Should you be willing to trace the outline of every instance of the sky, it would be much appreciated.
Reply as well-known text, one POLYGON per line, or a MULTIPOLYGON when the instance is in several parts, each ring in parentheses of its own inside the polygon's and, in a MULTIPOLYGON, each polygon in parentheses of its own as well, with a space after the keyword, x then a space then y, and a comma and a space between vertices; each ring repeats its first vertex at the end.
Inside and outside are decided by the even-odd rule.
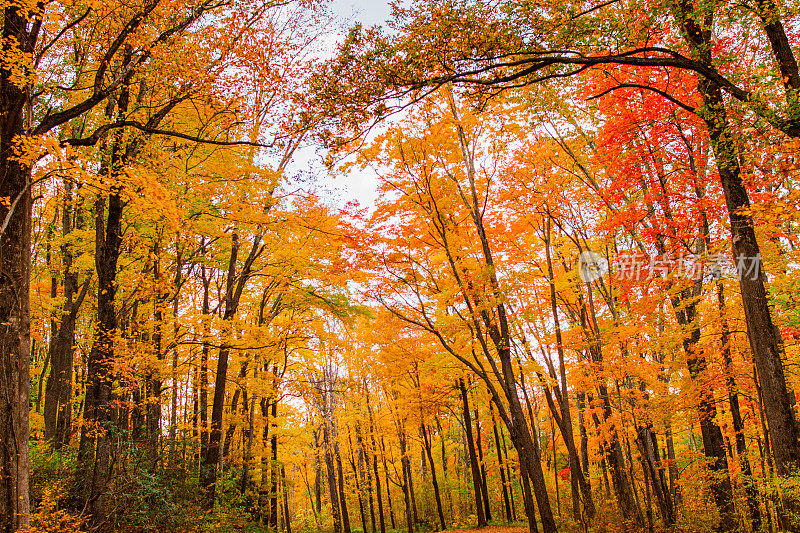
POLYGON ((388 18, 390 11, 389 1, 384 0, 334 0, 331 8, 333 12, 345 19, 353 18, 354 21, 360 22, 365 26, 381 24, 388 18))
MULTIPOLYGON (((321 164, 321 156, 314 147, 310 147, 295 155, 294 170, 306 174, 311 182, 329 202, 339 206, 351 201, 356 201, 363 207, 372 208, 377 198, 378 179, 374 171, 352 169, 345 175, 341 174, 331 177, 321 164)), ((391 8, 388 0, 334 0, 329 6, 331 12, 339 19, 342 28, 347 28, 358 22, 365 26, 381 25, 389 18, 391 8)))

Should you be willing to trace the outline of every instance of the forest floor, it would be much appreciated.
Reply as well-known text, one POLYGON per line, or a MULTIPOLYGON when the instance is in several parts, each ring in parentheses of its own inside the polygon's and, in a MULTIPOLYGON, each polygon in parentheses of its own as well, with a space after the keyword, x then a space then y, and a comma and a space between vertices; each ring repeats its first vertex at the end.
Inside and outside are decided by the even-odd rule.
POLYGON ((488 526, 480 528, 457 529, 449 530, 443 533, 474 533, 478 532, 483 533, 528 533, 528 527, 512 526, 488 526))

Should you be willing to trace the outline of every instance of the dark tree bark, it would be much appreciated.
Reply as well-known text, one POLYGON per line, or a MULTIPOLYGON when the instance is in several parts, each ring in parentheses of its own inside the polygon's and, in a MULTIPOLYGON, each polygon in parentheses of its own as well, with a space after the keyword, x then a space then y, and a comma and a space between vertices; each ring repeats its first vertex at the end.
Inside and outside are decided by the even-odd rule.
POLYGON ((232 237, 232 246, 226 281, 226 293, 224 298, 225 308, 221 335, 222 341, 218 356, 208 449, 201 459, 200 476, 200 486, 203 491, 203 503, 206 509, 213 509, 216 494, 217 466, 220 460, 223 431, 222 422, 224 408, 227 377, 228 360, 231 348, 229 339, 231 323, 237 311, 240 298, 246 283, 250 276, 252 266, 255 260, 264 250, 261 244, 261 234, 255 237, 249 254, 243 265, 241 273, 236 278, 236 265, 239 247, 238 236, 234 233, 232 237))
MULTIPOLYGON (((252 448, 254 437, 254 427, 255 423, 254 419, 255 413, 256 396, 254 393, 249 400, 249 407, 245 407, 245 411, 247 411, 248 427, 244 437, 243 466, 242 477, 240 490, 243 495, 247 492, 247 490, 250 485, 250 463, 252 459, 252 448)), ((254 378, 257 377, 257 366, 254 370, 254 378)), ((245 404, 248 403, 246 398, 245 404)))
POLYGON ((286 478, 285 467, 282 463, 281 468, 281 475, 282 485, 283 501, 285 528, 286 533, 291 533, 291 518, 289 509, 288 500, 289 493, 286 478))
POLYGON ((500 434, 503 446, 503 453, 505 458, 506 468, 506 475, 508 482, 508 490, 511 507, 511 512, 512 520, 516 521, 517 517, 516 510, 516 506, 514 498, 514 485, 512 479, 510 462, 508 459, 508 451, 506 443, 505 434, 500 427, 500 434))
POLYGON ((385 478, 386 490, 386 500, 392 529, 397 529, 390 488, 389 472, 387 460, 387 455, 386 448, 383 436, 382 435, 380 440, 381 448, 381 454, 385 478))
POLYGON ((364 480, 363 469, 359 469, 359 465, 363 467, 363 457, 359 456, 357 459, 352 443, 352 436, 348 427, 348 457, 350 465, 352 469, 356 492, 358 498, 360 518, 361 520, 362 532, 366 533, 368 531, 366 515, 364 505, 364 489, 362 485, 364 480))
MULTIPOLYGON (((373 414, 370 403, 369 390, 365 379, 364 384, 365 395, 370 425, 370 434, 372 449, 372 463, 376 487, 376 494, 378 505, 378 514, 380 525, 380 533, 386 533, 381 485, 378 463, 378 459, 379 449, 376 442, 373 414)), ((387 488, 387 496, 388 494, 388 486, 387 488)))
POLYGON ((418 518, 416 504, 410 458, 408 448, 404 421, 395 416, 393 412, 394 421, 399 443, 401 459, 402 483, 402 488, 404 496, 408 533, 413 533, 415 527, 418 522, 418 518))
MULTIPOLYGON (((208 452, 208 437, 209 433, 208 418, 208 359, 210 348, 209 344, 210 330, 210 307, 209 296, 211 280, 207 272, 206 266, 202 263, 201 268, 201 278, 203 287, 202 306, 202 332, 203 334, 201 352, 201 359, 199 373, 199 406, 201 457, 205 457, 208 452)), ((170 431, 170 437, 173 441, 175 437, 175 421, 173 420, 170 431)), ((177 403, 176 397, 173 403, 177 403)), ((172 412, 176 412, 175 407, 172 412)))
POLYGON ((472 431, 472 424, 468 399, 467 392, 463 379, 459 379, 457 385, 461 393, 462 403, 462 413, 464 421, 464 426, 468 448, 467 450, 472 476, 477 522, 477 527, 484 527, 487 525, 482 502, 482 493, 480 473, 472 431))
MULTIPOLYGON (((93 473, 78 482, 94 525, 101 524, 105 518, 105 492, 112 475, 111 447, 114 432, 124 428, 118 427, 119 417, 112 403, 113 398, 112 384, 114 380, 114 339, 119 325, 115 306, 117 265, 121 250, 122 238, 122 215, 124 207, 122 188, 117 179, 123 168, 134 155, 138 147, 137 141, 125 142, 120 129, 107 145, 108 154, 101 164, 100 174, 110 180, 107 204, 103 193, 99 194, 95 204, 95 266, 98 278, 97 315, 97 325, 94 342, 88 358, 87 386, 85 396, 84 421, 78 453, 78 463, 83 471, 93 473)), ((124 116, 128 112, 130 75, 120 90, 116 103, 116 117, 124 116)), ((112 118, 114 107, 107 107, 107 118, 112 118)))
POLYGON ((674 507, 670 492, 663 474, 663 469, 659 474, 656 467, 660 460, 655 435, 649 424, 638 424, 636 441, 642 460, 642 467, 645 475, 645 479, 653 489, 662 519, 667 527, 672 527, 676 520, 674 507))
MULTIPOLYGON (((717 412, 712 392, 707 386, 701 386, 699 392, 700 397, 698 408, 704 454, 714 460, 710 466, 711 470, 717 473, 716 480, 712 485, 712 492, 720 513, 720 528, 725 531, 733 531, 738 525, 733 504, 733 491, 728 471, 728 465, 723 436, 716 419, 717 412)), ((683 344, 687 359, 687 364, 691 379, 701 384, 706 382, 707 362, 699 344, 701 333, 695 304, 691 301, 693 290, 689 288, 682 290, 681 296, 673 297, 672 303, 679 325, 690 329, 688 335, 684 337, 683 344)))
MULTIPOLYGON (((424 422, 421 426, 421 431, 423 438, 425 452, 430 464, 431 475, 434 492, 435 501, 437 508, 437 513, 439 518, 441 530, 443 531, 447 529, 443 509, 435 465, 432 454, 430 438, 424 422)), ((496 433, 496 426, 495 428, 495 435, 496 433)))
POLYGON ((725 366, 727 390, 733 426, 735 432, 736 450, 742 473, 744 478, 743 483, 748 503, 753 528, 756 532, 761 526, 761 513, 758 492, 755 482, 752 478, 752 473, 747 453, 747 449, 744 434, 744 425, 740 411, 738 389, 735 378, 732 372, 732 357, 730 345, 730 333, 725 310, 725 299, 723 282, 717 281, 717 292, 721 323, 721 337, 723 361, 725 366))
MULTIPOLYGON (((0 298, 0 400, 0 530, 7 533, 27 527, 30 515, 28 460, 30 365, 30 308, 29 304, 32 200, 30 186, 30 168, 22 164, 15 156, 15 145, 24 132, 23 113, 27 92, 15 79, 16 67, 4 60, 0 65, 0 197, 7 198, 9 202, 0 204, 0 298)), ((8 4, 3 9, 3 53, 19 55, 32 52, 41 23, 29 23, 26 7, 20 4, 8 4)))
POLYGON ((335 437, 338 436, 334 430, 334 435, 333 450, 336 463, 339 497, 341 509, 342 527, 343 533, 351 533, 350 521, 346 498, 345 488, 345 480, 343 472, 341 456, 338 441, 335 437))
MULTIPOLYGON (((78 294, 78 275, 72 270, 73 258, 71 244, 66 239, 62 246, 62 255, 64 287, 64 301, 58 327, 49 345, 48 354, 51 369, 47 379, 44 402, 45 439, 51 442, 56 449, 68 443, 70 438, 72 407, 72 383, 73 353, 75 338, 75 326, 79 309, 89 287, 89 279, 85 280, 78 294)), ((75 201, 72 195, 72 182, 68 179, 64 179, 64 205, 62 211, 62 235, 67 236, 72 232, 73 205, 75 201)), ((80 217, 76 214, 76 218, 80 221, 80 217)))
POLYGON ((484 508, 484 513, 487 522, 491 522, 491 513, 489 501, 488 485, 484 460, 483 456, 482 437, 482 433, 479 418, 479 413, 476 407, 475 414, 476 448, 478 453, 478 459, 480 468, 481 480, 481 492, 484 508))
POLYGON ((342 529, 339 496, 337 489, 336 473, 334 463, 329 424, 327 417, 324 417, 323 424, 323 441, 325 449, 324 453, 326 468, 327 478, 333 523, 334 533, 341 533, 342 529))
MULTIPOLYGON (((634 526, 640 528, 644 527, 644 519, 635 498, 630 480, 625 472, 625 463, 622 446, 617 429, 611 422, 613 413, 607 384, 602 380, 597 386, 597 390, 604 423, 609 425, 607 433, 608 437, 603 444, 604 460, 608 465, 611 475, 611 484, 625 520, 631 521, 634 526)), ((580 298, 580 322, 589 342, 589 352, 592 363, 599 365, 603 362, 602 344, 599 335, 599 327, 597 322, 591 285, 587 283, 587 302, 580 298)), ((596 413, 593 416, 596 428, 600 431, 601 423, 596 413)))
POLYGON ((574 439, 571 410, 569 404, 569 390, 566 373, 566 363, 557 304, 554 273, 550 247, 551 243, 551 218, 548 210, 548 216, 545 234, 545 252, 548 271, 548 281, 550 296, 550 301, 556 337, 556 346, 559 360, 558 379, 556 379, 556 371, 549 357, 546 358, 550 375, 558 383, 552 388, 558 404, 558 413, 555 409, 549 391, 547 397, 550 408, 558 425, 568 452, 568 456, 571 480, 571 490, 573 502, 573 512, 578 522, 591 521, 595 514, 595 508, 590 486, 586 478, 578 453, 574 439), (583 503, 583 517, 581 513, 581 499, 583 503))
MULTIPOLYGON (((315 472, 314 495, 314 506, 316 510, 316 513, 320 513, 322 505, 322 470, 320 460, 319 429, 313 431, 315 458, 315 472)), ((264 465, 263 472, 268 471, 264 465)), ((264 440, 266 443, 266 436, 264 440)))
MULTIPOLYGON (((736 139, 733 138, 720 85, 706 76, 698 75, 698 91, 703 99, 704 106, 700 113, 710 137, 731 222, 730 227, 734 259, 736 261, 748 335, 764 398, 766 419, 770 427, 772 450, 778 475, 786 475, 800 467, 800 430, 794 416, 781 357, 780 343, 772 320, 765 285, 765 274, 761 266, 761 257, 752 217, 747 213, 750 203, 743 181, 736 148, 736 139)), ((700 14, 689 0, 682 0, 673 7, 673 12, 693 56, 704 65, 712 66, 712 34, 713 12, 700 14)), ((775 25, 770 30, 772 44, 778 56, 787 49, 778 42, 780 29, 775 25)), ((796 80, 796 73, 789 72, 789 80, 796 80)), ((782 66, 789 65, 788 61, 778 61, 782 66)))
MULTIPOLYGON (((273 431, 270 437, 270 446, 271 460, 270 477, 271 481, 270 486, 270 507, 269 524, 273 529, 277 529, 277 519, 278 515, 277 502, 277 488, 278 478, 277 474, 278 462, 278 444, 276 431, 277 427, 277 397, 271 404, 271 415, 273 431)), ((277 365, 273 365, 273 375, 277 386, 277 365)), ((346 521, 347 527, 344 533, 349 533, 349 521, 346 521)))
POLYGON ((589 475, 588 441, 588 435, 586 427, 584 414, 586 407, 585 393, 582 391, 578 391, 576 395, 577 400, 576 405, 578 415, 578 419, 580 440, 580 452, 582 469, 587 484, 591 490, 591 481, 589 475))
POLYGON ((513 519, 508 491, 507 481, 503 457, 503 448, 502 448, 499 434, 493 411, 492 405, 490 402, 490 408, 492 420, 493 433, 495 441, 495 447, 497 451, 498 463, 498 468, 500 472, 505 515, 506 521, 510 523, 513 519))
MULTIPOLYGON (((357 421, 356 426, 357 446, 363 458, 363 463, 362 468, 366 478, 366 490, 368 497, 368 501, 372 533, 376 533, 376 522, 372 484, 372 464, 368 453, 367 452, 361 432, 360 426, 357 421)), ((377 463, 375 463, 376 471, 376 479, 377 477, 377 463)), ((382 514, 382 504, 379 510, 382 514)))
POLYGON ((112 433, 116 431, 117 419, 115 411, 111 404, 113 398, 111 385, 113 381, 114 338, 117 327, 117 318, 115 306, 117 262, 120 253, 121 239, 121 218, 123 206, 119 188, 113 188, 108 197, 108 207, 106 215, 106 203, 102 196, 97 199, 95 220, 96 238, 95 262, 98 276, 97 317, 97 327, 94 343, 89 354, 83 430, 81 436, 78 459, 81 470, 92 474, 81 480, 82 494, 91 512, 93 523, 101 523, 105 518, 104 494, 111 475, 111 445, 112 433))

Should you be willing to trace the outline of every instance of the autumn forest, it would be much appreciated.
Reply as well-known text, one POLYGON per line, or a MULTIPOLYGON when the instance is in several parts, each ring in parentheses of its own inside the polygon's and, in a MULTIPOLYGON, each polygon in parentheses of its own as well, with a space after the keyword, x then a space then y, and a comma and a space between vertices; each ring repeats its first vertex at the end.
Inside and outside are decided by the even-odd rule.
POLYGON ((792 0, 411 0, 394 2, 379 25, 341 16, 338 0, 2 0, 0 80, 0 532, 62 533, 87 532, 415 533, 474 530, 487 533, 624 532, 798 532, 800 526, 800 189, 800 4, 792 0))

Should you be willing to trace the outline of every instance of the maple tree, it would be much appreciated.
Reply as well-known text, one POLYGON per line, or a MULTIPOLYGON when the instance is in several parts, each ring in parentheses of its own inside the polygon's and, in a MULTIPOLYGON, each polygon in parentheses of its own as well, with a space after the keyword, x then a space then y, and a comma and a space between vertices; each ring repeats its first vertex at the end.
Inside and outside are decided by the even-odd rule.
POLYGON ((226 2, 149 0, 144 2, 5 2, 0 80, 0 531, 308 531, 341 533, 516 528, 531 531, 799 531, 800 521, 797 286, 800 152, 798 119, 797 8, 782 2, 500 2, 419 0, 394 7, 386 30, 356 26, 336 36, 327 3, 307 1, 226 2), (378 176, 376 200, 366 206, 331 193, 330 179, 359 179, 365 172, 378 176))

